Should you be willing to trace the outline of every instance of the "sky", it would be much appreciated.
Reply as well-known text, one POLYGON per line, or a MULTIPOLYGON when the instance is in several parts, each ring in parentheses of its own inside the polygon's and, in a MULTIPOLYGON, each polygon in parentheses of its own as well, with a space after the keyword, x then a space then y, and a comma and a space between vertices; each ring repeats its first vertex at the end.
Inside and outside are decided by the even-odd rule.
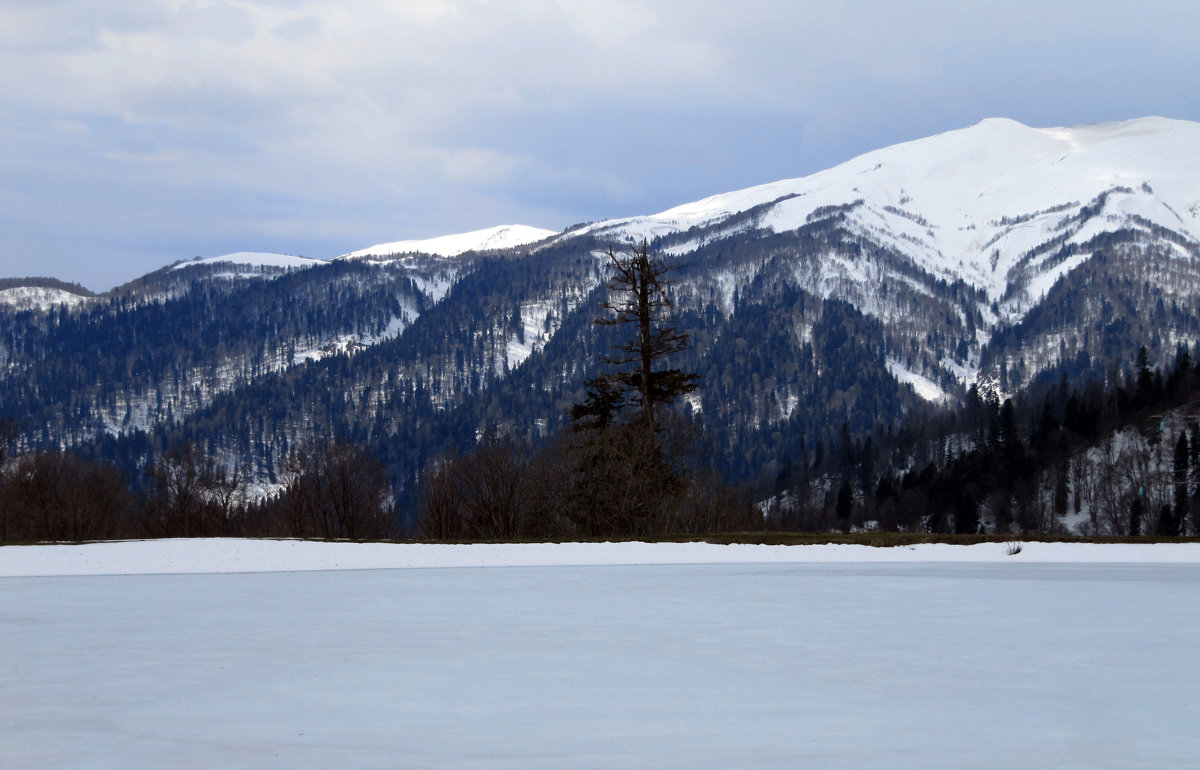
POLYGON ((714 194, 818 171, 874 149, 1005 116, 1032 126, 1069 126, 1155 115, 1200 122, 1199 2, 1157 1, 864 0, 857 2, 658 0, 408 0, 404 2, 273 0, 0 0, 0 277, 52 276, 102 291, 180 259, 250 250, 329 258, 381 242, 436 236, 511 223, 558 229, 580 222, 656 212, 714 194))

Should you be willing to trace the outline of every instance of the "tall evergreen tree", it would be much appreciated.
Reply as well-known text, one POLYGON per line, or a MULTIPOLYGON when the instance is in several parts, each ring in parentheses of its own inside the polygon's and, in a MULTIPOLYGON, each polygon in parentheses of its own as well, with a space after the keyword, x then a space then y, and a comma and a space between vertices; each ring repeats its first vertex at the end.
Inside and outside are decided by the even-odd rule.
POLYGON ((603 306, 614 312, 613 316, 595 320, 598 325, 636 324, 636 331, 628 340, 615 346, 617 354, 606 358, 606 362, 624 368, 615 375, 615 381, 631 393, 644 425, 652 432, 657 426, 657 408, 696 388, 699 375, 661 366, 668 356, 682 352, 689 347, 688 335, 666 322, 672 303, 665 290, 665 274, 671 270, 660 255, 651 253, 647 240, 626 254, 619 254, 610 247, 608 255, 614 274, 608 286, 614 297, 603 306))

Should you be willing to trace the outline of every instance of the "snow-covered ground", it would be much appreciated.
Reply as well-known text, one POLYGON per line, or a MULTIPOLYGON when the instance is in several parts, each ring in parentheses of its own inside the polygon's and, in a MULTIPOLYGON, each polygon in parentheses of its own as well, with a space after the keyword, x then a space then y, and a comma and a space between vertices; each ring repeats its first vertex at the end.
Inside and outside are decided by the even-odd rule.
POLYGON ((0 614, 0 766, 7 768, 213 766, 329 767, 1023 767, 1194 767, 1200 678, 1200 545, 1098 546, 1027 544, 1013 557, 1005 546, 919 546, 909 549, 619 544, 508 546, 400 546, 214 540, 0 548, 0 614))
POLYGON ((0 547, 0 577, 222 573, 392 569, 706 564, 915 563, 1020 563, 1187 564, 1200 566, 1200 543, 1155 544, 1020 543, 1020 552, 1012 555, 1009 543, 990 543, 968 546, 925 544, 891 548, 833 544, 802 546, 740 544, 619 542, 611 543, 512 544, 441 545, 437 544, 341 543, 287 540, 261 540, 215 538, 0 547))
POLYGON ((6 306, 14 310, 45 310, 58 306, 74 307, 88 301, 88 297, 59 288, 38 286, 24 286, 0 290, 0 307, 6 306))
POLYGON ((240 267, 259 268, 279 268, 300 269, 325 264, 324 260, 315 259, 298 256, 272 253, 246 252, 238 252, 229 254, 205 258, 199 258, 175 265, 171 270, 178 270, 201 265, 220 264, 227 264, 240 267))
POLYGON ((395 255, 416 253, 455 257, 467 252, 510 248, 536 242, 557 234, 556 231, 522 225, 502 225, 479 230, 418 240, 404 240, 380 244, 343 255, 340 259, 367 257, 386 257, 395 255))

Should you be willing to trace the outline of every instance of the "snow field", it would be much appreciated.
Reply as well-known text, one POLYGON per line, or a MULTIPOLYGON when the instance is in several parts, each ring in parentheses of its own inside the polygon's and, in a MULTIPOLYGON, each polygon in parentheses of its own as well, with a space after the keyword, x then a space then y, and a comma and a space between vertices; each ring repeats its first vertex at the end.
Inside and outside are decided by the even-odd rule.
POLYGON ((199 265, 214 264, 230 264, 249 267, 304 268, 325 264, 324 260, 308 258, 297 256, 272 253, 252 252, 238 252, 224 255, 187 261, 174 266, 171 270, 178 270, 199 265))
POLYGON ((181 574, 432 568, 449 568, 768 563, 798 564, 815 563, 1118 563, 1200 564, 1200 543, 1118 544, 1060 543, 1022 543, 1020 553, 1010 555, 1008 543, 989 543, 967 546, 928 544, 888 548, 839 544, 785 546, 744 544, 614 542, 610 543, 507 544, 397 544, 213 538, 0 547, 0 577, 141 574, 181 574))
POLYGON ((467 252, 509 248, 528 244, 556 235, 556 231, 522 225, 502 225, 496 227, 420 240, 405 240, 380 244, 343 255, 339 259, 366 257, 386 257, 394 255, 415 253, 430 254, 446 257, 455 257, 467 252))

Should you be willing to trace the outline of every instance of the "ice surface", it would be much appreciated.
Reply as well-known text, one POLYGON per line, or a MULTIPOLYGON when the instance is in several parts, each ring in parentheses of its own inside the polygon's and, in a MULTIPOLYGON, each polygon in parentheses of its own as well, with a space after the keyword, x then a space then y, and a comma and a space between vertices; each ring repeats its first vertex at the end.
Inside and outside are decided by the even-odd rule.
POLYGON ((434 569, 241 574, 7 578, 0 581, 0 761, 4 768, 109 767, 228 767, 585 768, 598 767, 1195 768, 1195 698, 1200 689, 1200 565, 1037 564, 1009 561, 1001 564, 734 564, 434 569))

